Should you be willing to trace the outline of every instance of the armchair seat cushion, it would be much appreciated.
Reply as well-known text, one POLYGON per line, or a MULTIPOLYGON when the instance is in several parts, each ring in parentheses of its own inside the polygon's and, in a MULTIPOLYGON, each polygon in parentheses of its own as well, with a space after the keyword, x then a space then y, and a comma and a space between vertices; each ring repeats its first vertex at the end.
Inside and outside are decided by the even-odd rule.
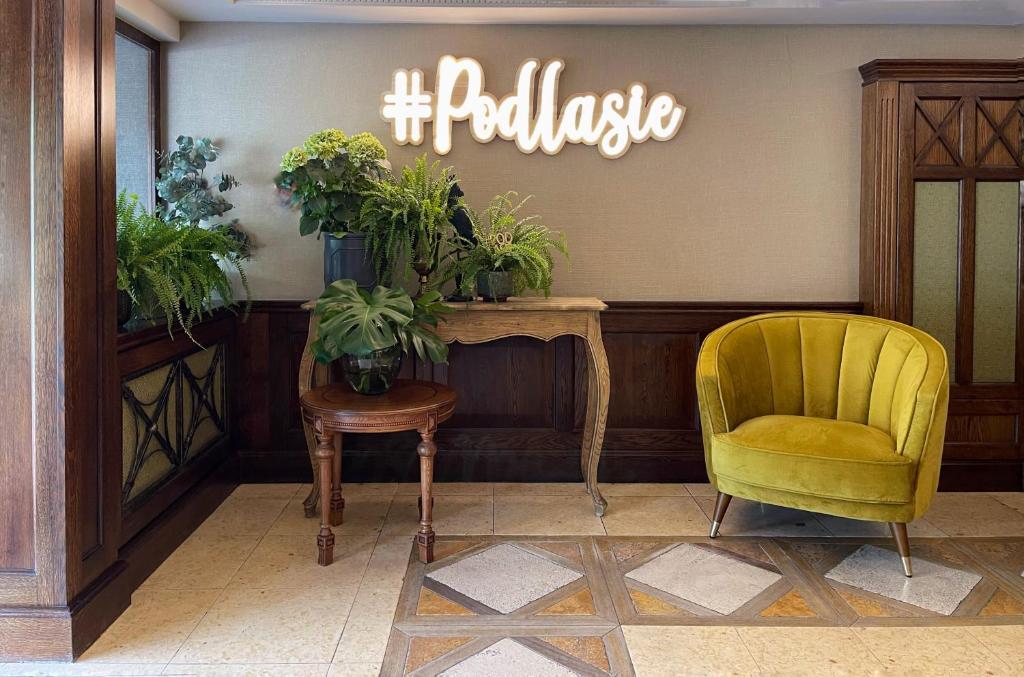
POLYGON ((711 441, 715 473, 731 483, 740 483, 760 488, 863 503, 905 504, 913 501, 916 465, 912 460, 896 452, 894 440, 882 430, 858 423, 806 416, 784 415, 766 415, 747 420, 731 431, 713 435, 711 441))

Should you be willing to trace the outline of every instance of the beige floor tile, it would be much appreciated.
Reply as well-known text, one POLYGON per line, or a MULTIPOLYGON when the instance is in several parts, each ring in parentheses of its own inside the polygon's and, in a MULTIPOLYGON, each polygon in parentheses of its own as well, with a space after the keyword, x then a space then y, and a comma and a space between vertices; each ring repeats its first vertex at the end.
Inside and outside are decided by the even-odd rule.
MULTIPOLYGON (((738 498, 733 498, 720 529, 721 535, 781 537, 798 537, 802 536, 827 537, 829 533, 816 518, 813 513, 759 503, 738 498)), ((713 516, 716 499, 711 497, 697 497, 696 501, 709 519, 713 516)))
POLYGON ((287 505, 289 498, 248 498, 231 496, 220 505, 208 519, 204 521, 194 534, 204 536, 261 536, 265 534, 287 505))
POLYGON ((258 536, 227 536, 193 535, 174 551, 171 555, 143 584, 142 589, 219 589, 225 587, 260 540, 258 536))
MULTIPOLYGON (((343 495, 347 498, 349 496, 393 496, 401 485, 398 483, 343 483, 342 488, 343 495)), ((311 485, 306 485, 305 489, 305 493, 300 492, 299 496, 304 499, 308 492, 311 485)))
POLYGON ((636 673, 638 677, 667 677, 746 676, 758 674, 758 668, 735 629, 727 627, 645 626, 623 626, 622 630, 636 673))
MULTIPOLYGON (((815 514, 816 519, 828 530, 831 535, 838 537, 868 537, 876 538, 892 537, 887 523, 851 519, 821 514, 815 514)), ((944 532, 924 518, 919 518, 907 526, 910 537, 917 538, 941 538, 947 536, 944 532)))
POLYGON ((1024 626, 1018 625, 1010 625, 994 626, 967 626, 967 631, 982 644, 1003 661, 1007 663, 1014 674, 1024 674, 1024 626))
POLYGON ((684 484, 674 483, 601 483, 599 488, 603 496, 607 497, 624 496, 690 496, 684 484))
MULTIPOLYGON (((346 497, 342 524, 331 528, 336 536, 345 535, 363 536, 375 534, 380 531, 388 512, 392 500, 391 496, 370 495, 346 497)), ((303 497, 299 496, 290 501, 267 532, 271 535, 301 535, 316 536, 321 528, 319 515, 307 518, 304 513, 303 497)))
POLYGON ((495 503, 495 533, 509 535, 604 535, 605 531, 601 519, 594 514, 593 502, 589 496, 555 495, 496 495, 494 499, 495 503))
MULTIPOLYGON (((493 530, 493 500, 491 496, 451 495, 435 497, 432 517, 434 532, 439 536, 458 535, 472 535, 491 534, 493 530)), ((419 529, 419 519, 418 496, 395 496, 388 516, 384 532, 390 537, 396 535, 414 535, 419 529)))
POLYGON ((381 667, 380 663, 365 662, 363 663, 339 662, 331 665, 327 677, 378 677, 380 673, 381 667))
POLYGON ((608 535, 671 535, 702 536, 707 534, 710 523, 693 498, 688 496, 620 496, 611 501, 603 520, 608 535))
MULTIPOLYGON (((350 496, 365 496, 370 495, 383 496, 393 496, 396 492, 400 485, 399 483, 342 483, 343 494, 346 498, 350 496)), ((305 500, 312 488, 312 484, 302 484, 294 497, 305 500)))
POLYGON ((280 498, 291 499, 296 495, 302 485, 297 483, 252 483, 248 484, 240 484, 230 496, 234 498, 280 498))
POLYGON ((884 671, 884 667, 849 628, 739 627, 737 632, 764 675, 783 677, 841 675, 878 675, 884 671))
POLYGON ((56 663, 44 662, 22 663, 0 663, 0 676, 5 677, 137 677, 162 674, 164 663, 134 664, 114 664, 91 660, 80 659, 74 663, 56 663))
POLYGON ((975 675, 1000 676, 1012 674, 1008 665, 1001 660, 983 645, 963 627, 896 628, 890 627, 852 628, 852 630, 878 660, 893 674, 930 676, 975 675))
POLYGON ((192 677, 324 677, 329 669, 329 664, 199 664, 185 665, 173 664, 167 666, 163 672, 164 676, 192 677))
MULTIPOLYGON (((493 495, 494 484, 490 483, 461 482, 442 483, 435 482, 432 486, 433 496, 472 495, 489 496, 493 495)), ((404 496, 410 495, 419 496, 421 492, 421 487, 419 483, 399 483, 396 494, 404 496)))
POLYGON ((140 590, 133 595, 131 606, 103 634, 86 652, 83 658, 87 661, 96 661, 106 663, 157 663, 164 664, 171 660, 182 644, 212 606, 221 592, 217 590, 140 590))
POLYGON ((987 494, 1000 502, 1018 511, 1024 511, 1024 492, 990 492, 987 494))
POLYGON ((713 486, 709 483, 688 483, 684 485, 690 495, 697 497, 716 496, 717 492, 713 486))
POLYGON ((386 539, 382 536, 375 547, 363 577, 362 585, 368 587, 381 587, 391 585, 397 589, 401 587, 409 563, 413 545, 413 540, 412 536, 386 539))
POLYGON ((400 584, 374 588, 367 585, 362 586, 351 608, 344 631, 333 658, 332 664, 380 664, 383 659, 391 629, 400 591, 400 584))
POLYGON ((586 486, 580 481, 579 483, 497 483, 493 485, 495 495, 512 495, 516 496, 531 495, 587 495, 586 486))
POLYGON ((232 586, 225 590, 182 646, 171 662, 175 665, 203 663, 291 663, 330 664, 355 593, 355 588, 280 589, 266 590, 232 586))
POLYGON ((1014 536, 1024 536, 1024 515, 988 494, 963 492, 963 493, 946 492, 936 494, 924 518, 951 536, 957 537, 1014 536))
POLYGON ((358 586, 373 548, 374 538, 369 536, 336 536, 333 564, 325 567, 317 564, 317 547, 313 536, 294 536, 266 535, 231 581, 231 585, 262 589, 285 588, 349 587, 358 586))

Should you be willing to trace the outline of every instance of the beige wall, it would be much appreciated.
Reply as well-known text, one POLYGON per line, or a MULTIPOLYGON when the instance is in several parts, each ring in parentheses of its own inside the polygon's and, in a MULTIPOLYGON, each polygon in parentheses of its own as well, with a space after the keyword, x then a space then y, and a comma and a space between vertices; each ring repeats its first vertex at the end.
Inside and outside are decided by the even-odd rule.
MULTIPOLYGON (((453 149, 445 161, 457 167, 469 202, 481 207, 492 194, 509 190, 535 195, 532 208, 568 236, 574 261, 556 271, 556 294, 594 295, 611 300, 852 300, 857 298, 860 92, 859 65, 875 58, 1016 58, 1023 54, 1020 28, 867 27, 612 27, 389 26, 184 23, 181 43, 166 46, 166 138, 182 134, 214 136, 224 148, 223 166, 244 183, 231 194, 239 217, 261 245, 248 270, 256 299, 287 299, 313 297, 322 289, 320 242, 297 235, 297 215, 278 205, 271 183, 281 154, 316 129, 335 125, 350 133, 367 130, 389 140, 389 129, 378 115, 379 95, 390 88, 390 73, 397 67, 423 67, 431 84, 436 59, 446 52, 482 61, 491 92, 509 92, 515 67, 526 57, 566 59, 561 93, 623 87, 633 80, 644 80, 652 91, 671 90, 689 110, 681 131, 673 141, 639 144, 618 160, 604 160, 593 147, 567 146, 558 156, 522 155, 512 143, 499 140, 483 145, 472 140, 464 123, 457 124, 453 149)), ((409 162, 423 148, 389 146, 395 165, 409 162)))

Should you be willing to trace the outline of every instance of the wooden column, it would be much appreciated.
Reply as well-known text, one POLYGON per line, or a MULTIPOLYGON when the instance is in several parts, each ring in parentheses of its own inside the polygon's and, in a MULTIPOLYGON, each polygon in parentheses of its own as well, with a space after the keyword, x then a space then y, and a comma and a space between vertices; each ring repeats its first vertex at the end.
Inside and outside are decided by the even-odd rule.
POLYGON ((120 411, 117 393, 114 265, 113 0, 24 0, 0 3, 0 87, 0 138, 5 148, 0 161, 0 297, 5 319, 0 325, 0 409, 5 413, 0 455, 0 659, 71 659, 128 603, 127 597, 93 604, 104 581, 116 575, 119 468, 103 461, 106 454, 120 454, 120 411))

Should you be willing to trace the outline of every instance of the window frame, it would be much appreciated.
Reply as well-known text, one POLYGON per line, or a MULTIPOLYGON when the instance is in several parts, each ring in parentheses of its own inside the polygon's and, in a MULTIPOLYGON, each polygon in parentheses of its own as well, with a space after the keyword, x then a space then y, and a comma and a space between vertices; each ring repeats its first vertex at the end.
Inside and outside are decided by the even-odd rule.
POLYGON ((156 184, 157 172, 157 157, 161 150, 162 129, 161 104, 161 43, 144 32, 117 17, 115 25, 115 33, 149 51, 150 57, 150 79, 149 134, 151 151, 149 159, 149 173, 151 184, 151 196, 155 206, 157 202, 156 184))

